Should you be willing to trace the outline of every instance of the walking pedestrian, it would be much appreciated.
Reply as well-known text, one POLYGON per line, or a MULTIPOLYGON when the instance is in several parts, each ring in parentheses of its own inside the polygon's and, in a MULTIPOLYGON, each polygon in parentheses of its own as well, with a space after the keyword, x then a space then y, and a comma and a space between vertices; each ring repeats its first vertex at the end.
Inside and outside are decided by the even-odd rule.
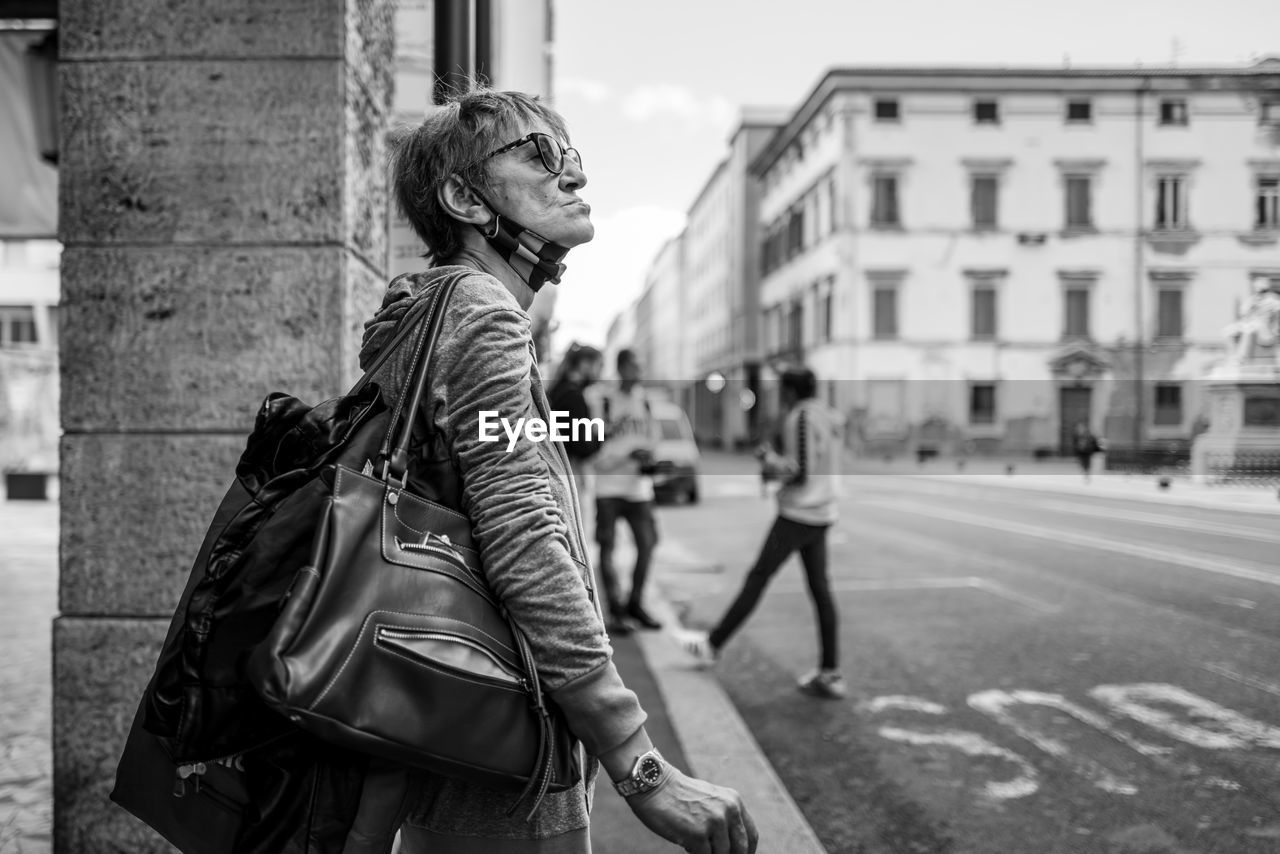
POLYGON ((644 629, 656 630, 662 627, 643 607, 643 594, 658 537, 653 508, 655 497, 652 475, 653 454, 660 433, 644 388, 640 384, 643 368, 634 350, 622 349, 615 359, 620 384, 602 395, 599 405, 605 422, 606 440, 593 462, 596 476, 596 537, 599 548, 599 569, 611 616, 615 623, 633 621, 644 629), (620 582, 612 559, 618 518, 625 520, 632 533, 636 554, 628 595, 623 599, 620 582))
MULTIPOLYGON (((561 116, 538 99, 519 93, 478 89, 456 95, 394 145, 392 192, 411 225, 431 251, 431 269, 399 277, 390 284, 381 309, 367 325, 361 362, 368 365, 392 336, 397 321, 442 280, 464 274, 446 308, 427 390, 422 399, 407 486, 469 514, 487 585, 527 636, 542 685, 589 756, 580 781, 567 791, 547 794, 531 820, 508 814, 512 793, 429 772, 391 773, 366 782, 360 796, 359 822, 343 854, 388 853, 399 826, 402 854, 544 854, 587 854, 590 850, 588 812, 599 761, 645 827, 687 850, 745 853, 756 849, 755 826, 736 792, 687 776, 661 758, 645 729, 645 712, 619 676, 591 588, 586 541, 568 461, 556 441, 483 441, 480 413, 496 411, 502 418, 539 417, 547 421, 549 408, 533 353, 529 307, 544 282, 558 282, 566 253, 594 236, 589 207, 578 195, 588 179, 561 116)), ((409 378, 412 348, 405 347, 374 378, 394 400, 409 378)))
POLYGON ((1080 421, 1075 424, 1072 438, 1073 452, 1079 462, 1085 483, 1090 481, 1092 461, 1093 456, 1101 450, 1101 444, 1084 421, 1080 421))
POLYGON ((819 628, 820 657, 818 670, 801 677, 797 687, 807 694, 828 699, 841 699, 848 691, 838 663, 838 619, 828 577, 828 530, 837 520, 838 474, 843 445, 843 416, 816 399, 816 377, 811 370, 802 367, 785 370, 780 379, 782 404, 788 409, 783 426, 781 454, 765 444, 756 452, 765 471, 779 475, 783 482, 777 493, 778 514, 735 600, 710 632, 688 631, 682 634, 682 645, 704 665, 713 664, 721 650, 757 606, 770 580, 793 552, 799 552, 819 628))

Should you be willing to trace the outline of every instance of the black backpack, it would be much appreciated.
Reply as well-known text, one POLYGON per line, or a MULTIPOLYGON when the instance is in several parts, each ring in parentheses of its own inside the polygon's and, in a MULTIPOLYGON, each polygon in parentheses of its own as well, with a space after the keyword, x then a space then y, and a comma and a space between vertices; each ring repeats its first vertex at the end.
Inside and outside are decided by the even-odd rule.
MULTIPOLYGON (((265 852, 293 850, 285 844, 322 804, 337 851, 346 835, 343 811, 356 805, 365 759, 314 740, 267 706, 243 672, 248 657, 273 626, 298 570, 306 563, 336 462, 359 469, 384 463, 390 410, 379 387, 371 379, 395 350, 416 331, 423 334, 443 288, 439 282, 402 318, 395 336, 348 394, 311 407, 287 394, 273 393, 262 402, 232 483, 213 517, 172 619, 152 679, 145 690, 120 763, 112 799, 152 826, 185 852, 265 852), (267 801, 274 811, 268 819, 257 811, 267 801), (167 766, 168 778, 156 787, 167 766)), ((305 826, 301 851, 328 851, 315 837, 320 829, 305 826)))

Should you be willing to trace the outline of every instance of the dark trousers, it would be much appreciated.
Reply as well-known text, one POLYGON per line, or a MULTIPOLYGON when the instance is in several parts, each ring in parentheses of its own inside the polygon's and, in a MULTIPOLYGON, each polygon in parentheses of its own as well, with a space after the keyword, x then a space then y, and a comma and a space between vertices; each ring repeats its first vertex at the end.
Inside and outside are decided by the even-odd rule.
POLYGON ((600 548, 599 572, 609 608, 616 613, 626 607, 621 596, 619 580, 613 562, 613 552, 618 518, 625 519, 630 529, 636 546, 636 559, 628 602, 632 605, 640 605, 644 587, 658 539, 658 534, 651 501, 634 501, 613 497, 598 497, 596 501, 596 538, 600 548))
POLYGON ((754 610, 771 578, 794 551, 799 551, 818 621, 821 649, 821 667, 826 669, 838 668, 837 617, 827 572, 827 525, 817 526, 799 523, 779 516, 775 521, 752 568, 747 575, 735 600, 710 634, 710 644, 717 649, 721 648, 754 610))

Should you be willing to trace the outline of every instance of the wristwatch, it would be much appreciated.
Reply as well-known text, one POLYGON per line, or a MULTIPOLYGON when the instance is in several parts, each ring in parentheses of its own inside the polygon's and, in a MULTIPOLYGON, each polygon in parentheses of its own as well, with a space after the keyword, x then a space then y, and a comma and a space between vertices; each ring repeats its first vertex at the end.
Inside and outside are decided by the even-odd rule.
POLYGON ((664 781, 670 770, 670 766, 655 747, 640 755, 635 762, 628 777, 614 783, 615 789, 624 797, 651 791, 664 781))

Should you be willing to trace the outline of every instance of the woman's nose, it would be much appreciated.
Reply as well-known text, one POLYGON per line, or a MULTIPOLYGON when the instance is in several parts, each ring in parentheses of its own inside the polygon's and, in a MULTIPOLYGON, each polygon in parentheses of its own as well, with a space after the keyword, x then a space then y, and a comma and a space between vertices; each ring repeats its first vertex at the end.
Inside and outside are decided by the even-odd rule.
POLYGON ((575 190, 585 186, 587 183, 587 177, 582 166, 570 157, 566 157, 564 163, 564 169, 561 175, 561 185, 563 189, 570 190, 575 190))

